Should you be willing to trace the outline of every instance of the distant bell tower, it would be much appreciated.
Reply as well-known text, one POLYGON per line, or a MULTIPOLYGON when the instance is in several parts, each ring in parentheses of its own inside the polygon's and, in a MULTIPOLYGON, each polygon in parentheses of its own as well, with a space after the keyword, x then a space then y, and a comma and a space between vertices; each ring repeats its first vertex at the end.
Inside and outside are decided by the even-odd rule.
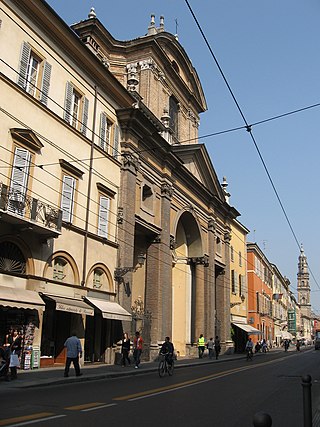
POLYGON ((297 284, 298 298, 298 302, 301 308, 301 314, 307 317, 311 316, 310 292, 309 276, 307 260, 306 255, 305 257, 303 246, 301 245, 299 260, 298 265, 297 284))

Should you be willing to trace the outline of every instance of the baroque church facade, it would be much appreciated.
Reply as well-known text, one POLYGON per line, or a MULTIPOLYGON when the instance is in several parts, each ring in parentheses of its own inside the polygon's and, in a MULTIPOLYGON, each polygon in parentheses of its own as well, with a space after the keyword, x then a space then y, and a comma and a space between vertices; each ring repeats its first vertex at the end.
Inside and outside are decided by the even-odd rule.
POLYGON ((146 35, 129 41, 116 41, 98 19, 92 9, 87 20, 82 21, 72 27, 82 41, 105 63, 109 70, 133 96, 136 100, 131 107, 118 109, 117 114, 120 130, 121 162, 121 190, 118 211, 118 228, 119 256, 114 278, 118 284, 119 300, 122 306, 133 314, 133 323, 123 326, 133 332, 137 329, 141 331, 149 351, 145 357, 150 358, 157 354, 159 344, 165 336, 171 336, 179 355, 191 354, 196 350, 194 346, 201 332, 206 337, 219 335, 224 352, 233 346, 230 335, 230 255, 231 223, 239 214, 236 209, 228 204, 205 146, 198 141, 200 114, 206 110, 207 106, 199 78, 187 54, 175 36, 165 31, 164 18, 160 16, 160 26, 156 26, 153 14, 146 35))

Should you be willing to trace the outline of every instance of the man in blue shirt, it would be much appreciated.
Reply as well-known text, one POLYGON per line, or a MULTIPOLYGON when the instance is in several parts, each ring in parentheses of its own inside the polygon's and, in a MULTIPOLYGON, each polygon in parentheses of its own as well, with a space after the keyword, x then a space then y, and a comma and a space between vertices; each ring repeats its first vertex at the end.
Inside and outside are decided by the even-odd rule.
POLYGON ((79 356, 81 359, 82 355, 82 350, 81 343, 79 339, 76 335, 76 332, 72 332, 71 337, 70 337, 65 341, 64 345, 67 349, 67 356, 65 369, 64 373, 64 377, 68 377, 69 375, 69 370, 71 363, 72 361, 75 369, 76 375, 77 376, 81 376, 79 362, 79 356))

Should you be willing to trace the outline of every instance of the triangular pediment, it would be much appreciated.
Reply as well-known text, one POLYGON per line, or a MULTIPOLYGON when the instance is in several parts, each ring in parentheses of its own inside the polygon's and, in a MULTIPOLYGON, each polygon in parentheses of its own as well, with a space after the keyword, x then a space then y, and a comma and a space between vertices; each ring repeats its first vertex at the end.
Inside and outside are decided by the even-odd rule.
POLYGON ((219 198, 223 201, 225 200, 224 194, 216 173, 208 153, 204 144, 190 144, 186 145, 173 146, 172 150, 183 163, 184 165, 195 178, 199 181, 213 194, 219 198))

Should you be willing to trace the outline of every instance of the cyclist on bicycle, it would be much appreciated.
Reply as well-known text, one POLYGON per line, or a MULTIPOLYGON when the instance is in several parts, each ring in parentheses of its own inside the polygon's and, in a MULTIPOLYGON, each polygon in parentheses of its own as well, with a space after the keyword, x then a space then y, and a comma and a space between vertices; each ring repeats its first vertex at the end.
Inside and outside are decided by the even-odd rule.
POLYGON ((170 337, 166 337, 161 347, 159 354, 165 355, 166 360, 169 365, 171 366, 173 361, 174 347, 173 343, 170 341, 170 337))
POLYGON ((247 341, 245 349, 247 353, 248 356, 252 357, 253 351, 253 343, 251 338, 249 337, 248 341, 247 341))

